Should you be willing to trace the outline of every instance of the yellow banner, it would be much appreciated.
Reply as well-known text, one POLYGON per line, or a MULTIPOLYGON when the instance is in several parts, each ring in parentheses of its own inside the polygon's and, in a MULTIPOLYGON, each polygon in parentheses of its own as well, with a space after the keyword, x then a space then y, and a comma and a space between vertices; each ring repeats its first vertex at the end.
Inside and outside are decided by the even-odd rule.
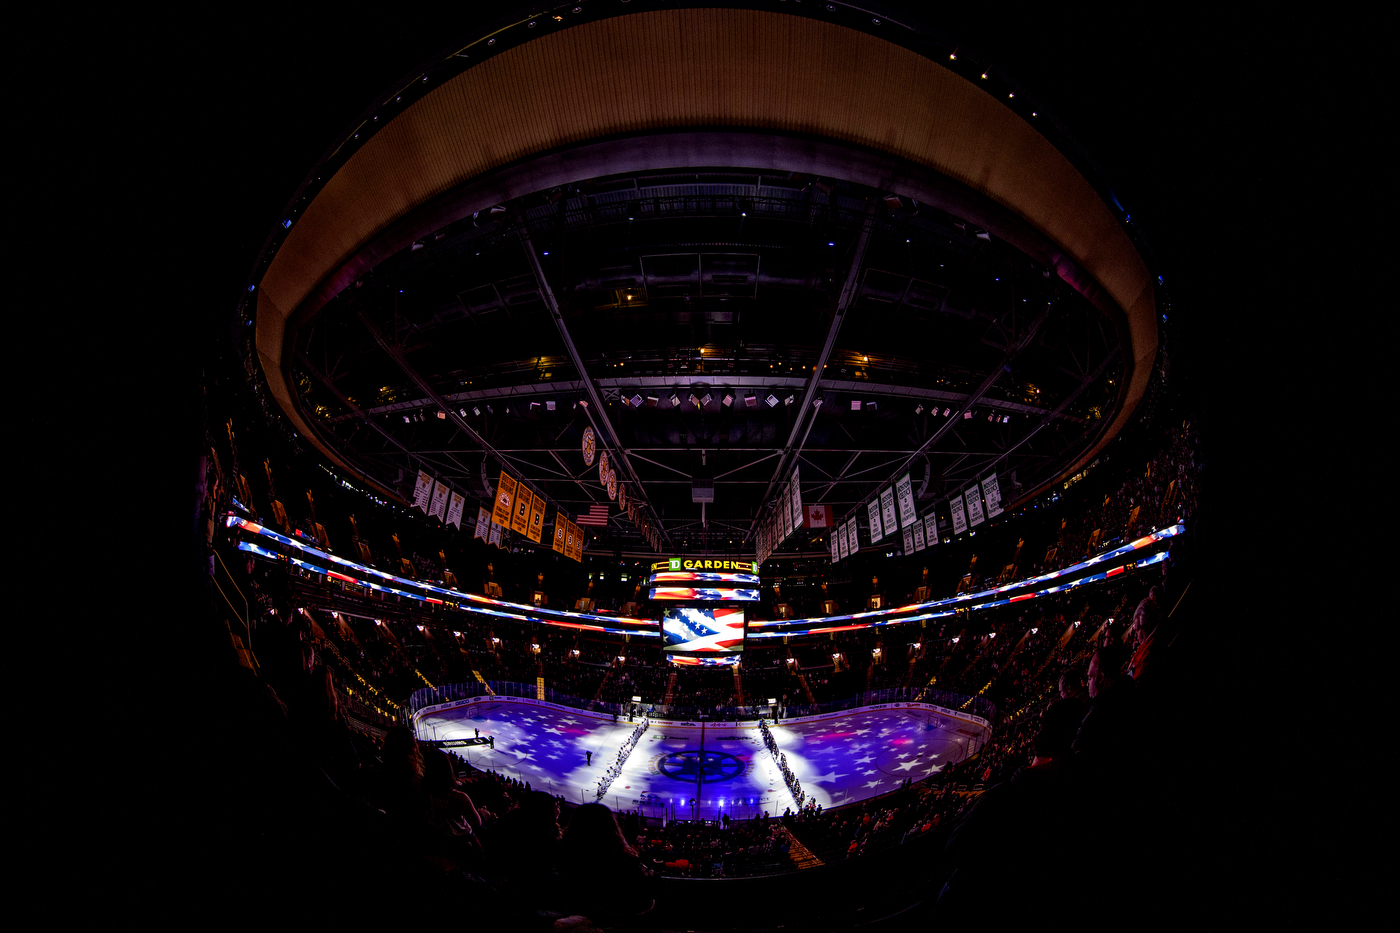
POLYGON ((545 503, 542 498, 532 493, 527 537, 537 543, 541 543, 544 524, 545 503))
POLYGON ((512 509, 517 491, 517 484, 515 480, 502 470, 496 492, 492 515, 492 522, 497 525, 508 528, 511 524, 512 509))
POLYGON ((533 493, 521 483, 518 487, 512 507, 510 526, 512 530, 520 534, 527 534, 530 526, 529 518, 533 499, 533 493))
POLYGON ((578 545, 578 535, 577 526, 565 519, 565 556, 571 559, 580 559, 575 556, 578 545))
POLYGON ((560 513, 556 511, 556 517, 554 525, 552 548, 555 552, 562 553, 566 553, 567 519, 560 513))

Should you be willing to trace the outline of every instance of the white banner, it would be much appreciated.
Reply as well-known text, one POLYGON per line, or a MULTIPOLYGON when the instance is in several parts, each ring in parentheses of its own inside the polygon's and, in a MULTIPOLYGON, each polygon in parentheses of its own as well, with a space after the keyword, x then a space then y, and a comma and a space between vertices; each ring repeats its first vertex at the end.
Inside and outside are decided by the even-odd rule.
POLYGON ((782 538, 785 539, 791 535, 793 529, 792 522, 792 514, 790 504, 790 486, 784 489, 784 494, 780 499, 778 506, 782 528, 782 538))
POLYGON ((902 529, 903 545, 903 552, 905 555, 912 554, 914 549, 914 544, 912 532, 912 528, 907 526, 902 529))
POLYGON ((911 525, 913 540, 914 551, 920 551, 924 549, 926 545, 923 522, 917 521, 911 525))
POLYGON ((859 550, 858 533, 858 522, 856 517, 852 515, 847 524, 847 536, 849 552, 853 554, 859 550))
POLYGON ((792 489, 792 495, 791 508, 793 524, 795 528, 800 528, 802 524, 803 509, 800 490, 800 477, 798 467, 794 466, 791 483, 792 489))
POLYGON ((480 538, 484 541, 488 540, 489 529, 491 522, 491 512, 483 508, 479 507, 474 533, 474 537, 480 538))
POLYGON ((501 534, 501 526, 491 522, 488 538, 488 543, 501 546, 502 535, 501 534))
POLYGON ((880 504, 878 500, 872 500, 867 507, 872 544, 876 543, 882 539, 883 535, 880 513, 880 504))
POLYGON ((925 533, 926 545, 931 547, 939 542, 936 524, 936 517, 934 512, 930 511, 925 517, 923 522, 925 533))
POLYGON ((837 532, 833 531, 829 533, 829 541, 831 552, 832 564, 838 562, 840 558, 838 542, 838 537, 837 532))
POLYGON ((426 472, 420 471, 416 483, 413 500, 413 505, 426 513, 429 508, 434 485, 433 480, 426 472))
POLYGON ((965 490, 964 495, 967 505, 967 511, 971 526, 975 526, 985 521, 980 494, 976 485, 970 489, 965 490))
POLYGON ((847 525, 843 524, 838 530, 837 534, 840 557, 845 560, 849 555, 849 549, 847 531, 847 525))
POLYGON ((906 474, 896 482, 895 491, 898 506, 901 528, 910 525, 917 519, 917 514, 910 475, 906 474))
POLYGON ((952 497, 949 501, 950 510, 954 534, 960 534, 966 531, 967 527, 963 497, 959 496, 952 497))
POLYGON ((454 492, 451 494, 445 523, 455 525, 460 531, 462 514, 464 505, 464 497, 458 493, 454 492))
POLYGON ((899 526, 895 508, 893 488, 887 488, 880 493, 880 499, 884 533, 892 535, 899 526))
POLYGON ((982 490, 986 500, 988 518, 994 517, 1002 513, 1001 500, 998 481, 996 474, 992 474, 981 481, 982 490))
POLYGON ((429 509, 429 515, 443 520, 444 518, 450 491, 449 487, 442 482, 435 483, 431 506, 429 509))

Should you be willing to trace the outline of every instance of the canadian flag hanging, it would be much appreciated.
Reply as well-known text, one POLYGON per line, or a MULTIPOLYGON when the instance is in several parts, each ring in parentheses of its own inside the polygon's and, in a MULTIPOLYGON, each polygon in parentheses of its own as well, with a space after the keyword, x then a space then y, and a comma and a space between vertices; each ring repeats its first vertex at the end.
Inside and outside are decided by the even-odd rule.
POLYGON ((812 529, 834 527, 834 517, 831 505, 806 505, 803 509, 807 527, 812 529))

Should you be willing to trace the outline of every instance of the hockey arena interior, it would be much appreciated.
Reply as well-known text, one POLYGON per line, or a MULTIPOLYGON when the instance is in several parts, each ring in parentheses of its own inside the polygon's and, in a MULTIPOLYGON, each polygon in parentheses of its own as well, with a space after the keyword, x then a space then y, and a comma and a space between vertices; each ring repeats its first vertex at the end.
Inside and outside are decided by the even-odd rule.
POLYGON ((511 15, 463 35, 401 82, 375 90, 271 217, 253 266, 220 311, 202 373, 196 515, 203 612, 216 635, 207 742, 243 750, 224 837, 258 851, 225 875, 231 887, 271 885, 307 911, 400 912, 491 930, 898 930, 1050 921, 1061 898, 1098 904, 1103 922, 1176 843, 1169 807, 1141 807, 1224 721, 1179 718, 1181 658, 1202 650, 1197 554, 1210 527, 1207 438, 1179 372, 1192 351, 1178 326, 1172 278, 1099 166, 1028 86, 949 32, 845 4, 760 2, 730 6, 593 0, 511 15))

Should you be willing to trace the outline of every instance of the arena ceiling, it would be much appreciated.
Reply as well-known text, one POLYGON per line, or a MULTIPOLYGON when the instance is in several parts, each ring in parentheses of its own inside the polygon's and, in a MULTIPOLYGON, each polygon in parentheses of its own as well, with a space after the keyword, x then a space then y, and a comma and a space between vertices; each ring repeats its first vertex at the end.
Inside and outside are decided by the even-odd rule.
MULTIPOLYGON (((940 37, 836 3, 794 16, 776 2, 742 9, 648 9, 642 4, 570 4, 466 39, 460 49, 385 95, 305 179, 261 256, 240 315, 269 402, 332 462, 390 495, 420 469, 479 497, 503 467, 570 515, 607 496, 579 455, 581 432, 591 424, 670 545, 751 552, 749 538, 782 481, 800 464, 806 503, 831 503, 838 519, 908 470, 923 508, 995 470, 1013 504, 1077 470, 1116 435, 1141 399, 1158 350, 1156 280, 1112 194, 1030 93, 940 37), (715 500, 703 509, 691 500, 694 481, 713 480, 715 500)), ((616 519, 607 534, 620 550, 642 544, 629 523, 616 519)))

